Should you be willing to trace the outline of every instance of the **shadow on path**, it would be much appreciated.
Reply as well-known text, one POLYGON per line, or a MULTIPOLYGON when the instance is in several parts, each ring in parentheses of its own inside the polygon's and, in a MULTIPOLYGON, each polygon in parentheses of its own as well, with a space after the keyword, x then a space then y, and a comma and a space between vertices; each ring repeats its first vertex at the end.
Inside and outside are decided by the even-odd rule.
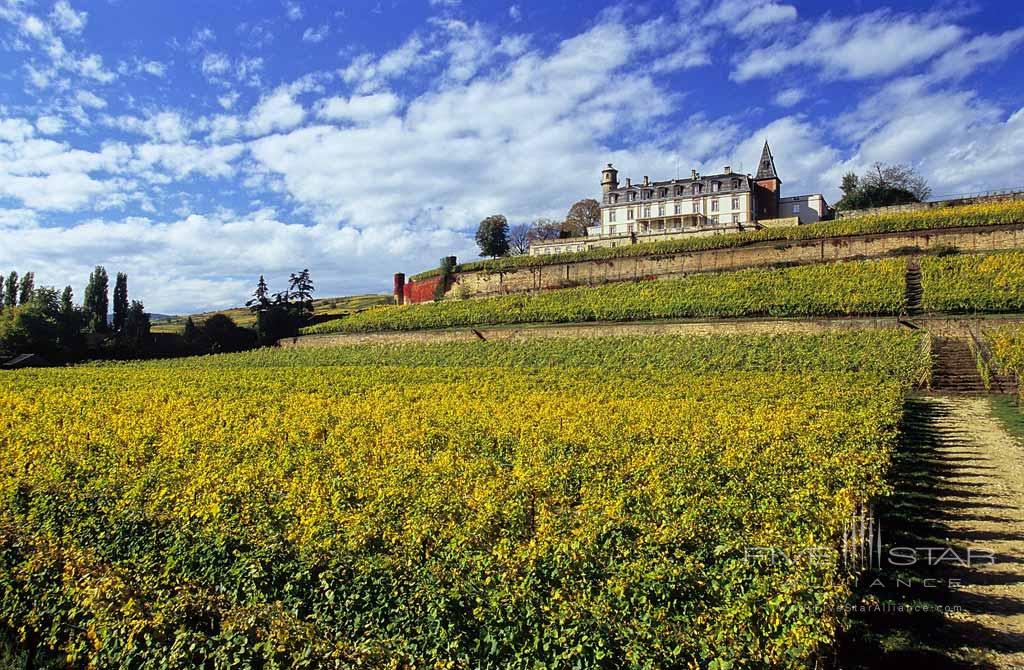
POLYGON ((894 494, 876 509, 879 545, 871 567, 857 586, 863 609, 852 614, 851 628, 840 642, 837 663, 839 668, 1024 668, 1024 509, 1018 468, 1024 459, 1019 449, 992 416, 985 398, 923 396, 908 400, 905 413, 903 444, 895 458, 893 478, 894 494))

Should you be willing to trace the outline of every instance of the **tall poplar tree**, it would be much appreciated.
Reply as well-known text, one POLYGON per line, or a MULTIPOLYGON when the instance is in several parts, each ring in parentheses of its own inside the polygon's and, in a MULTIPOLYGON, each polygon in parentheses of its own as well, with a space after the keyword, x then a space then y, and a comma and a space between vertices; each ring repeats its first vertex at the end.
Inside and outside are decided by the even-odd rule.
POLYGON ((83 308, 87 322, 93 331, 101 333, 108 331, 107 314, 109 306, 108 290, 109 286, 109 280, 107 272, 102 266, 97 266, 91 274, 85 292, 83 303, 83 308))
POLYGON ((18 273, 15 271, 11 271, 6 280, 4 286, 4 294, 3 299, 5 307, 13 307, 17 305, 18 291, 18 273))
POLYGON ((26 272, 20 281, 19 296, 18 301, 20 305, 25 305, 31 302, 34 290, 34 272, 26 272))
POLYGON ((113 293, 113 310, 112 321, 113 331, 118 334, 123 333, 128 315, 129 307, 127 280, 127 274, 118 272, 116 276, 115 285, 113 293))

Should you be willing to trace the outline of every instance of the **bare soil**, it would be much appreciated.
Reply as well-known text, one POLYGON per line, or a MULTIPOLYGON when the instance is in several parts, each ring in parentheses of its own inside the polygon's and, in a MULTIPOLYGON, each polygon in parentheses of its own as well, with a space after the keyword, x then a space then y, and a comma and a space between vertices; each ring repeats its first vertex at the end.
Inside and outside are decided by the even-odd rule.
POLYGON ((965 668, 1024 669, 1024 447, 993 414, 988 397, 932 396, 910 399, 905 417, 905 440, 896 463, 894 496, 878 510, 882 541, 881 559, 859 586, 868 610, 854 615, 850 636, 842 641, 837 665, 842 668, 965 668), (906 548, 916 548, 914 562, 892 556, 893 548, 908 554, 906 548))

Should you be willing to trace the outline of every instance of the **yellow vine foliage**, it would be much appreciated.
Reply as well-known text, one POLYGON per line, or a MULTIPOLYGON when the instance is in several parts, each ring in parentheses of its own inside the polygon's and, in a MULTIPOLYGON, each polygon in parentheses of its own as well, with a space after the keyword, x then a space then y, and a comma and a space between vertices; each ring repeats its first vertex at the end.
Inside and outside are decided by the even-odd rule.
POLYGON ((79 665, 161 667, 260 665, 300 667, 595 667, 611 664, 802 666, 834 635, 838 620, 830 610, 848 594, 849 576, 838 562, 811 562, 801 550, 834 544, 858 506, 881 494, 899 419, 904 383, 867 374, 740 372, 706 375, 674 369, 544 369, 347 366, 236 368, 127 365, 20 372, 5 376, 0 394, 0 621, 79 665), (749 547, 773 547, 793 559, 785 565, 749 560, 749 547))

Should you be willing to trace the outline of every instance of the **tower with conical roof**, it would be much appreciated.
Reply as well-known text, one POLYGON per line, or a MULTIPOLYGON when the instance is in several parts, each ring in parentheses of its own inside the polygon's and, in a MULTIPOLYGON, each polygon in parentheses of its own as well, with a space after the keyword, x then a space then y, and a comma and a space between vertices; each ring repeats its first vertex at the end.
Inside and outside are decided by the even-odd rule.
POLYGON ((755 211, 757 219, 771 219, 778 218, 781 183, 776 170, 773 157, 767 140, 766 139, 758 165, 758 169, 754 179, 754 187, 755 211))

